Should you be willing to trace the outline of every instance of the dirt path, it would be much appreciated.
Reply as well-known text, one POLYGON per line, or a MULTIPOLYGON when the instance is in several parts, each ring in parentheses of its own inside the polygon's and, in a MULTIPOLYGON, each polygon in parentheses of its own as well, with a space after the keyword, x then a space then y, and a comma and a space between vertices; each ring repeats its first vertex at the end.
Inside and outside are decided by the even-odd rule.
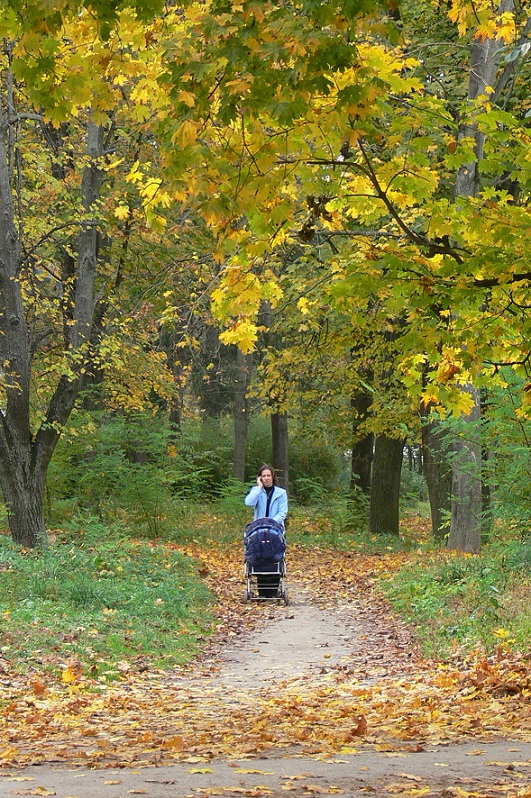
MULTIPOLYGON (((240 796, 343 794, 357 797, 372 792, 377 796, 419 796, 531 798, 531 715, 528 696, 471 692, 470 680, 448 667, 425 662, 414 650, 410 630, 390 617, 384 605, 371 594, 360 563, 353 561, 338 590, 323 589, 320 580, 331 568, 307 562, 289 578, 292 601, 288 607, 268 603, 240 609, 194 671, 133 675, 128 683, 97 698, 82 693, 66 696, 52 695, 23 705, 27 713, 26 736, 13 724, 10 745, 16 754, 0 756, 7 766, 0 770, 0 798, 24 795, 56 796, 60 798, 123 798, 134 795, 162 798, 209 795, 240 796)), ((232 597, 237 593, 237 578, 226 587, 232 597)))
POLYGON ((298 678, 306 680, 343 669, 352 672, 356 669, 359 680, 368 683, 393 673, 406 673, 414 667, 415 656, 409 630, 398 624, 390 628, 388 616, 377 617, 372 604, 357 606, 352 602, 337 603, 332 606, 322 607, 316 604, 307 590, 299 590, 295 600, 286 608, 269 602, 261 606, 268 625, 223 648, 222 653, 211 661, 212 667, 217 668, 216 683, 217 688, 232 686, 255 690, 260 684, 283 683, 298 678))

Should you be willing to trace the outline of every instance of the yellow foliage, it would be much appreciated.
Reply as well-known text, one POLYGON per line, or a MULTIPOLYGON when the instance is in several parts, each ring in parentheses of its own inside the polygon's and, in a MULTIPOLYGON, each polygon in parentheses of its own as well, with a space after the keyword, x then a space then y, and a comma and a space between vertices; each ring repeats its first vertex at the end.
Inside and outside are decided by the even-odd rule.
POLYGON ((197 138, 198 132, 198 124, 192 120, 183 120, 182 123, 172 136, 172 143, 184 149, 190 145, 194 144, 197 138))
POLYGON ((234 323, 231 327, 220 334, 220 340, 227 345, 236 344, 245 355, 254 350, 258 335, 258 327, 252 322, 248 320, 244 320, 234 323))
POLYGON ((130 210, 129 206, 124 204, 119 204, 115 209, 114 213, 115 217, 121 220, 125 220, 130 214, 130 210))

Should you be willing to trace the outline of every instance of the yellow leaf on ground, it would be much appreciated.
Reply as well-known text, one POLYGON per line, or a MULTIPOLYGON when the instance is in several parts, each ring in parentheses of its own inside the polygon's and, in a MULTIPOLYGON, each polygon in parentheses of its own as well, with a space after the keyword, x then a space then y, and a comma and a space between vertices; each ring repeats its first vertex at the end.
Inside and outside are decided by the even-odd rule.
POLYGON ((235 772, 245 774, 251 774, 270 775, 274 775, 274 772, 270 771, 265 771, 257 769, 251 769, 239 768, 235 770, 235 772))

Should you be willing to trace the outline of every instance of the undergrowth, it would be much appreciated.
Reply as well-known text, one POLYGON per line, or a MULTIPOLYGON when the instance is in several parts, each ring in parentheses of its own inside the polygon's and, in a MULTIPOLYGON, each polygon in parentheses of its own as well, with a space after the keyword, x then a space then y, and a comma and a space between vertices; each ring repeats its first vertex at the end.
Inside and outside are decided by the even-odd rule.
MULTIPOLYGON (((193 659, 213 627, 213 598, 201 580, 199 564, 177 550, 175 546, 196 544, 206 550, 241 547, 244 524, 251 520, 238 484, 214 502, 198 504, 181 502, 162 538, 138 538, 139 528, 131 524, 107 525, 92 517, 69 518, 51 537, 51 547, 45 552, 22 551, 13 545, 7 535, 0 536, 0 657, 18 672, 31 673, 36 667, 56 673, 76 660, 96 679, 107 681, 129 667, 137 669, 164 668, 193 659)), ((499 643, 528 653, 531 634, 531 545, 526 541, 495 539, 485 544, 478 556, 458 554, 434 547, 425 512, 404 519, 399 537, 369 536, 362 526, 363 506, 336 499, 310 508, 292 502, 287 530, 289 566, 289 544, 336 550, 339 558, 343 552, 355 552, 361 556, 385 558, 389 565, 377 584, 396 612, 415 627, 425 654, 441 660, 457 652, 492 651, 499 643)))
POLYGON ((7 536, 0 536, 0 624, 2 640, 1 655, 28 673, 36 666, 53 671, 77 660, 93 676, 109 679, 134 662, 136 668, 164 667, 187 660, 197 651, 201 635, 209 630, 212 624, 210 609, 212 598, 197 574, 197 567, 191 559, 169 547, 131 539, 120 530, 104 528, 95 519, 89 519, 81 527, 57 534, 46 552, 25 551, 15 547, 7 536))
POLYGON ((505 647, 531 654, 531 547, 529 543, 512 540, 486 544, 479 555, 472 555, 441 550, 435 551, 418 550, 402 568, 386 578, 380 587, 394 610, 415 626, 423 651, 429 656, 442 660, 455 653, 491 653, 501 642, 505 647))

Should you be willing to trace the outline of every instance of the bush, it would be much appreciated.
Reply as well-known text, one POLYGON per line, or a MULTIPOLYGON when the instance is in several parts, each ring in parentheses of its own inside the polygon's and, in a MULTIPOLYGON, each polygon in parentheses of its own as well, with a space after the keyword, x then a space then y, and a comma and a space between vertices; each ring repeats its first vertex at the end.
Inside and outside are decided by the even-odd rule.
POLYGON ((79 509, 96 513, 112 521, 123 520, 132 525, 138 535, 154 538, 170 535, 175 517, 181 513, 183 503, 209 500, 222 495, 232 478, 232 464, 233 446, 228 426, 209 420, 203 422, 192 420, 183 426, 183 431, 176 436, 163 417, 148 414, 131 417, 92 414, 78 415, 58 446, 49 469, 47 484, 47 522, 52 523, 70 516, 79 509))
POLYGON ((77 507, 111 519, 122 516, 125 512, 139 535, 154 537, 163 534, 174 511, 174 506, 168 477, 172 473, 173 461, 169 444, 169 430, 159 418, 147 415, 130 417, 116 416, 109 417, 95 413, 78 415, 59 443, 49 468, 47 480, 47 522, 53 524, 61 511, 75 512, 77 507))
POLYGON ((330 444, 317 438, 295 435, 290 445, 290 486, 293 499, 305 505, 320 503, 330 495, 342 493, 348 481, 348 463, 343 454, 333 449, 330 444))
POLYGON ((529 645, 528 633, 531 622, 530 604, 531 582, 529 578, 531 557, 529 548, 519 549, 512 542, 485 546, 481 554, 476 556, 439 552, 434 555, 425 555, 412 564, 405 566, 383 586, 384 592, 394 608, 408 621, 416 626, 419 638, 426 653, 431 656, 443 657, 460 647, 468 651, 478 649, 489 652, 503 639, 525 650, 529 645))

